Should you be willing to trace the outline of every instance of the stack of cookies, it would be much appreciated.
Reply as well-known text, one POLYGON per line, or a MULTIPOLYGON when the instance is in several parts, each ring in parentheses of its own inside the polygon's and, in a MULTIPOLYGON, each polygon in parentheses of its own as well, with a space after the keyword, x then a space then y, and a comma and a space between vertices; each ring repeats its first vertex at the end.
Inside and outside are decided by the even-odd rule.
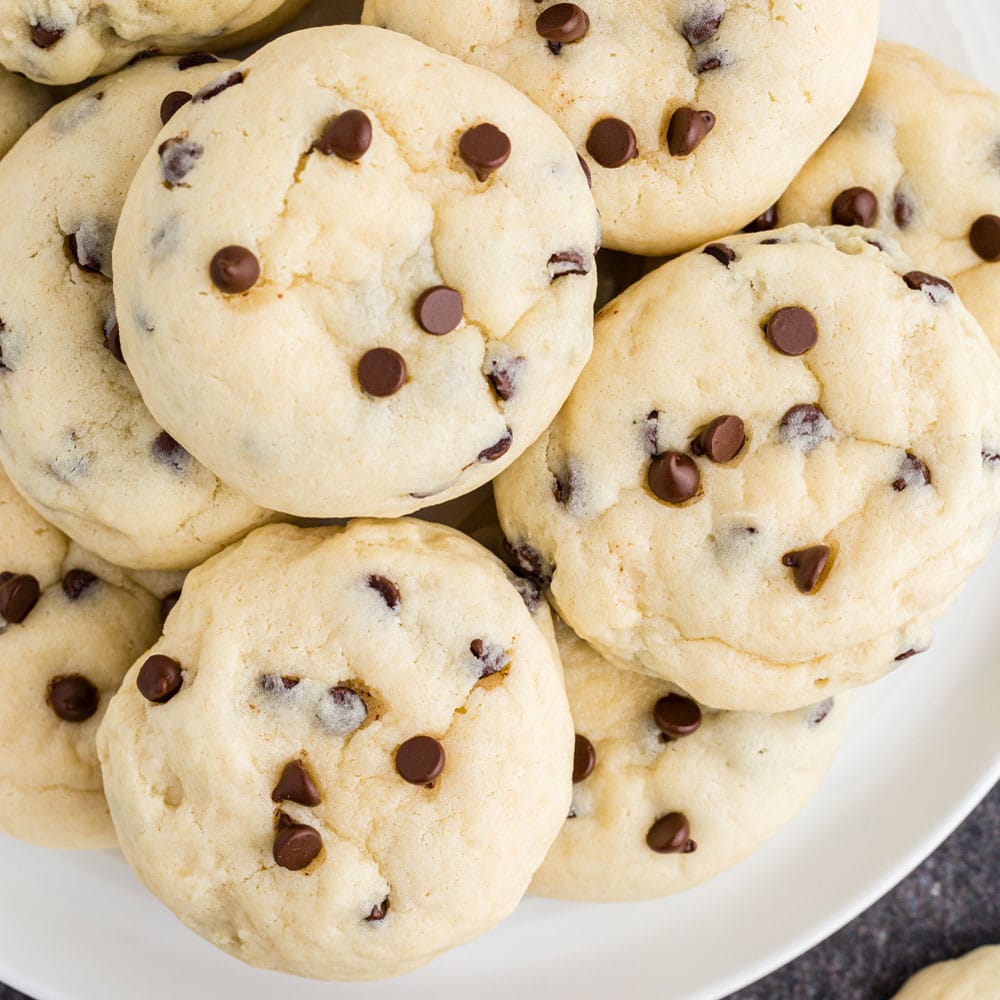
POLYGON ((529 891, 572 900, 644 899, 688 889, 742 860, 789 821, 818 789, 843 737, 848 692, 929 648, 932 627, 985 555, 1000 526, 1000 359, 973 313, 1000 347, 1000 146, 970 136, 1000 135, 1000 99, 910 49, 876 43, 878 2, 494 2, 485 13, 457 0, 367 0, 360 24, 282 33, 239 63, 200 49, 260 39, 297 14, 302 2, 73 3, 0 13, 2 78, 0 271, 1 655, 18 693, 0 708, 0 830, 47 847, 119 846, 141 880, 194 931, 245 962, 318 979, 372 979, 406 972, 497 925, 529 891), (75 84, 108 73, 67 97, 41 84, 75 84))

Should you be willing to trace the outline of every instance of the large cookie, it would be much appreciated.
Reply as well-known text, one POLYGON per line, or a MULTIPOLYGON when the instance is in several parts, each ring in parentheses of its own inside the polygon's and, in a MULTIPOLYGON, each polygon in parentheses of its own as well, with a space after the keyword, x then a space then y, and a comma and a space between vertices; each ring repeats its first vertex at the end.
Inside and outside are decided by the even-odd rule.
POLYGON ((136 56, 168 52, 190 52, 200 48, 234 46, 262 36, 282 25, 302 8, 307 0, 170 0, 31 0, 27 3, 3 0, 0 4, 0 65, 46 84, 70 84, 117 70, 136 56))
POLYGON ((704 710, 660 680, 615 668, 559 621, 556 634, 577 735, 573 803, 563 829, 531 884, 534 893, 561 898, 604 901, 652 898, 684 890, 709 879, 753 853, 791 819, 817 791, 842 740, 846 708, 831 698, 805 709, 772 715, 704 710))
POLYGON ((737 229, 767 209, 850 108, 862 86, 876 39, 879 1, 764 0, 584 0, 579 4, 500 0, 484 7, 461 0, 367 0, 362 21, 406 32, 437 48, 501 75, 523 91, 559 123, 588 164, 603 221, 605 246, 638 254, 668 255, 737 229))
POLYGON ((264 527, 190 574, 161 639, 127 676, 98 736, 111 811, 127 858, 144 882, 197 933, 244 961, 319 979, 363 979, 402 973, 485 931, 512 911, 561 826, 570 805, 573 731, 557 656, 497 559, 454 530, 415 521, 356 521, 346 528, 264 527))
POLYGON ((28 841, 53 848, 104 848, 115 844, 115 835, 103 793, 95 739, 104 711, 133 660, 160 634, 160 602, 119 570, 85 552, 32 511, 0 472, 0 673, 4 682, 4 695, 0 702, 0 831, 28 841))
POLYGON ((998 1000, 1000 996, 1000 945, 989 945, 978 948, 955 960, 937 963, 926 968, 910 979, 896 996, 894 1000, 998 1000))
POLYGON ((120 351, 112 287, 112 243, 121 207, 137 165, 155 139, 164 116, 233 64, 218 65, 213 56, 195 58, 150 59, 101 81, 56 107, 27 133, 0 165, 0 192, 5 204, 17 206, 0 230, 0 460, 19 489, 46 517, 87 548, 119 565, 181 569, 203 560, 269 516, 227 487, 167 435, 146 409, 120 351))
POLYGON ((553 426, 494 486, 501 523, 521 569, 549 582, 551 599, 567 623, 612 661, 669 678, 702 703, 721 708, 771 712, 799 707, 881 675, 929 643, 930 621, 947 605, 994 539, 1000 512, 1000 361, 980 329, 944 280, 921 272, 886 237, 863 230, 815 230, 799 225, 764 236, 737 236, 667 263, 614 300, 597 318, 594 356, 553 426))
POLYGON ((972 79, 955 72, 920 51, 898 44, 880 42, 867 82, 854 109, 800 173, 779 202, 777 217, 783 223, 866 225, 881 229, 898 239, 903 249, 923 266, 951 280, 963 301, 1000 349, 1000 97, 972 79))
POLYGON ((40 118, 53 102, 54 98, 51 92, 38 85, 0 69, 0 157, 4 156, 25 131, 40 118))
POLYGON ((118 315, 125 354, 148 406, 170 433, 218 475, 260 504, 302 516, 396 515, 467 493, 499 473, 539 435, 563 402, 591 350, 597 215, 573 147, 546 116, 505 82, 402 36, 357 25, 298 32, 273 42, 219 82, 214 96, 182 110, 140 168, 122 216, 115 250, 118 315))

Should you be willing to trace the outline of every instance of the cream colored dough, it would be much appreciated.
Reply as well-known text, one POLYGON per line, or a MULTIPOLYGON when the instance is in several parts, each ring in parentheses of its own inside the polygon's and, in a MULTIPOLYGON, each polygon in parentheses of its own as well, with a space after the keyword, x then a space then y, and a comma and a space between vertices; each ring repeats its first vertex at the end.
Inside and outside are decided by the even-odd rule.
POLYGON ((976 81, 955 72, 924 53, 899 44, 880 42, 864 89, 849 116, 806 165, 779 202, 780 223, 830 224, 832 204, 841 192, 856 187, 868 188, 878 199, 877 215, 871 224, 897 238, 904 250, 924 267, 951 279, 963 300, 995 345, 1000 349, 1000 261, 986 261, 971 247, 970 228, 981 215, 1000 216, 1000 97, 976 81))
MULTIPOLYGON (((152 704, 136 690, 142 657, 124 681, 99 733, 100 754, 112 813, 126 857, 141 879, 191 928, 228 953, 252 964, 321 979, 370 979, 402 973, 483 932, 511 913, 556 835, 570 806, 573 730, 557 655, 497 559, 453 529, 407 520, 354 522, 345 529, 266 526, 188 575, 181 598, 152 652, 173 657, 182 665, 183 685, 169 702, 152 704), (278 819, 272 792, 287 763, 302 760, 322 800, 314 808, 286 801, 279 807, 295 821, 319 831, 323 849, 305 870, 278 867, 272 853, 278 819), (417 734, 440 740, 447 759, 432 788, 407 783, 396 770, 397 748, 417 734), (334 711, 328 691, 336 685, 358 691, 368 707, 360 728, 334 711), (471 652, 476 639, 501 670, 483 679, 484 662, 471 652), (396 587, 395 607, 369 582, 382 576, 396 587)), ((544 604, 534 610, 547 627, 544 604)))
POLYGON ((605 246, 644 255, 671 255, 743 226, 773 204, 800 168, 845 115, 862 87, 875 43, 879 8, 878 0, 768 0, 581 0, 590 22, 586 35, 553 53, 535 28, 538 15, 553 5, 526 0, 498 0, 485 6, 461 0, 366 0, 362 22, 404 31, 447 53, 499 74, 521 89, 560 124, 593 171, 595 196, 603 219, 605 246), (638 155, 620 167, 602 168, 586 150, 593 124, 610 116, 627 122, 635 132, 638 155), (665 138, 673 113, 682 106, 714 113, 715 127, 689 156, 671 156, 665 138), (719 29, 702 42, 689 45, 690 25, 719 17, 719 29), (698 69, 719 60, 716 69, 698 69))
POLYGON ((728 266, 701 250, 678 258, 646 277, 607 306, 597 318, 594 355, 558 419, 518 463, 494 484, 501 524, 524 569, 550 581, 550 598, 565 621, 614 663, 667 677, 703 704, 736 710, 773 712, 792 709, 876 678, 929 643, 931 619, 944 609, 985 554, 997 531, 1000 502, 1000 362, 978 325, 952 292, 910 288, 902 277, 915 267, 886 236, 863 230, 815 230, 800 225, 765 235, 727 239, 736 259, 728 266), (700 492, 678 506, 658 499, 647 484, 653 456, 670 452, 686 454, 700 472, 700 492), (743 419, 749 442, 729 465, 692 457, 691 444, 699 429, 723 414, 743 419), (799 358, 772 348, 763 330, 775 312, 788 306, 808 309, 818 326, 818 343, 799 358), (832 549, 832 563, 817 592, 800 593, 784 555, 820 544, 832 549), (817 405, 826 416, 825 433, 810 439, 779 428, 792 406, 817 405), (925 464, 931 483, 909 470, 908 452, 925 464))
POLYGON ((928 967, 910 979, 896 996, 895 1000, 1000 1000, 1000 945, 981 947, 956 960, 938 963, 928 967))
POLYGON ((54 95, 45 88, 0 69, 0 157, 4 156, 20 137, 53 103, 54 95))

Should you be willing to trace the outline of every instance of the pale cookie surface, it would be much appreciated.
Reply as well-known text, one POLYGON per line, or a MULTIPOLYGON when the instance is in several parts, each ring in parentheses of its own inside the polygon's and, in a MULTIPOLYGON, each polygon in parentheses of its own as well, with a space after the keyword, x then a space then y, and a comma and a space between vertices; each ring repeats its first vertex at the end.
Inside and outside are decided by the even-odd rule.
POLYGON ((563 830, 532 882, 532 892, 557 898, 604 901, 652 898, 681 891, 708 880, 754 852, 790 820, 817 791, 841 742, 847 707, 830 699, 805 709, 772 715, 704 710, 659 680, 615 668, 558 621, 556 633, 577 735, 573 804, 563 830))
POLYGON ((0 0, 0 65, 46 84, 70 84, 117 70, 138 55, 159 52, 187 52, 202 48, 241 44, 277 28, 301 9, 306 0, 97 0, 0 0))
POLYGON ((21 491, 50 520, 90 550, 118 564, 142 568, 183 568, 201 561, 270 516, 223 484, 165 433, 145 407, 120 351, 113 299, 111 251, 118 215, 136 168, 161 129, 161 102, 182 101, 231 65, 211 62, 189 66, 186 57, 146 60, 92 86, 50 111, 0 164, 0 198, 17 207, 0 230, 0 460, 21 491))
POLYGON ((798 175, 777 205, 780 223, 867 225, 889 232, 915 261, 952 281, 964 303, 977 318, 996 347, 1000 344, 1000 96, 915 49, 880 41, 867 82, 854 109, 798 175))
POLYGON ((616 299, 597 317, 594 356, 556 421, 518 463, 494 484, 501 523, 521 571, 550 582, 550 598, 566 622, 612 661, 664 676, 711 707, 770 712, 800 707, 877 677, 928 645, 930 626, 981 559, 995 536, 1000 508, 1000 362, 978 325, 941 280, 919 272, 887 237, 864 230, 813 230, 799 225, 764 236, 737 236, 664 265, 616 299))
POLYGON ((95 849, 113 846, 116 838, 103 792, 95 734, 108 704, 135 657, 159 636, 160 603, 117 569, 85 552, 32 511, 0 472, 0 616, 0 672, 4 679, 4 696, 0 701, 0 832, 51 848, 95 849))
POLYGON ((0 69, 0 157, 4 156, 25 131, 40 118, 53 102, 53 95, 40 86, 0 69))
POLYGON ((908 981, 896 996, 894 1000, 1000 1000, 1000 944, 981 947, 956 960, 943 962, 927 967, 908 981))
POLYGON ((722 233, 735 231, 767 209, 850 108, 862 86, 875 42, 879 5, 877 0, 850 0, 833 4, 823 0, 751 0, 583 0, 578 4, 543 4, 529 0, 499 0, 485 7, 460 0, 367 0, 362 21, 408 33, 441 50, 499 74, 521 89, 559 123, 590 167, 607 247, 648 255, 679 253, 722 233))
POLYGON ((413 521, 356 521, 345 529, 263 528, 190 574, 160 642, 149 652, 170 661, 140 659, 126 679, 100 731, 99 745, 111 809, 125 855, 142 880, 192 929, 245 962, 320 979, 368 979, 402 973, 487 930, 513 910, 561 826, 570 805, 573 731, 558 659, 498 560, 453 529, 413 521))
POLYGON ((599 220, 573 147, 546 116, 505 82, 393 33, 354 25, 295 32, 266 46, 218 85, 227 89, 180 112, 162 158, 153 151, 141 166, 126 205, 115 248, 118 315, 126 355, 146 402, 170 433, 224 480, 264 506, 308 517, 395 516, 469 492, 493 477, 537 437, 557 411, 590 353, 599 220))

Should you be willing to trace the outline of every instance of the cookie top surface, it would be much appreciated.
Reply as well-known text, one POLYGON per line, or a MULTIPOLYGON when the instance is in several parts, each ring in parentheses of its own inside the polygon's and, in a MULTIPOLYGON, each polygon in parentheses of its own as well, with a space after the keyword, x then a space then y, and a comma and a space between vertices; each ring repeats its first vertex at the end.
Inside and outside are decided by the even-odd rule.
POLYGON ((68 0, 29 4, 6 0, 0 3, 0 65, 46 84, 69 84, 112 72, 139 55, 160 52, 185 52, 226 42, 236 44, 257 34, 254 30, 274 29, 301 9, 305 0, 177 0, 68 0))
POLYGON ((955 960, 938 963, 926 968, 910 979, 896 996, 894 1000, 994 1000, 1000 993, 1000 945, 987 945, 974 950, 955 960))
POLYGON ((4 156, 25 131, 53 104, 53 95, 40 86, 0 69, 0 157, 4 156))
POLYGON ((180 69, 176 58, 150 59, 103 80, 56 107, 26 135, 0 164, 0 192, 8 203, 20 206, 0 230, 0 459, 19 488, 44 515, 86 547, 119 564, 148 568, 180 568, 199 562, 270 516, 224 485, 172 440, 146 409, 121 354, 113 299, 111 250, 119 212, 135 170, 161 127, 161 103, 183 100, 227 67, 212 63, 180 69))
POLYGON ((976 323, 949 289, 915 268, 887 237, 864 230, 813 230, 799 225, 764 236, 739 236, 665 264, 606 307, 597 319, 594 356, 553 426, 495 486, 500 521, 523 570, 551 581, 550 596, 565 621, 613 661, 668 677, 702 703, 722 708, 767 711, 795 708, 880 675, 927 643, 928 618, 940 612, 989 548, 1000 510, 1000 361, 976 323))
POLYGON ((324 517, 401 514, 463 494, 491 479, 541 433, 568 393, 591 348, 598 216, 573 147, 546 116, 507 83, 399 35, 356 25, 297 32, 269 44, 217 85, 226 89, 180 110, 164 134, 164 156, 152 152, 140 168, 123 215, 115 250, 118 314, 125 354, 148 405, 170 433, 211 469, 257 502, 296 515, 324 517))
POLYGON ((880 42, 864 89, 850 114, 807 164, 777 205, 780 222, 866 224, 890 233, 920 266, 950 279, 995 346, 1000 347, 1000 227, 1000 96, 917 50, 899 44, 880 42))
POLYGON ((95 739, 105 708, 137 655, 160 633, 159 602, 122 572, 79 548, 29 507, 0 472, 0 666, 6 691, 0 702, 0 831, 48 847, 81 849, 111 847, 116 839, 103 793, 95 739))
POLYGON ((321 979, 365 979, 405 972, 486 930, 512 911, 563 822, 570 804, 573 732, 557 657, 497 559, 454 530, 417 521, 355 521, 346 529, 263 528, 193 572, 152 653, 170 662, 137 662, 111 707, 98 739, 112 813, 127 858, 145 883, 193 929, 243 961, 321 979))
POLYGON ((608 247, 648 255, 676 253, 740 227, 766 210, 849 109, 863 83, 875 42, 879 5, 876 0, 828 4, 822 0, 733 3, 721 0, 584 0, 579 4, 544 4, 523 0, 499 0, 485 8, 458 0, 367 0, 362 21, 409 33, 436 48, 497 73, 521 89, 560 124, 589 165, 608 247))
POLYGON ((841 742, 847 706, 829 699, 806 709, 772 715, 704 710, 663 681, 615 668, 558 621, 556 634, 577 735, 573 804, 563 829, 531 884, 534 893, 568 899, 615 900, 650 898, 685 890, 714 876, 751 854, 791 819, 819 787, 841 742))

